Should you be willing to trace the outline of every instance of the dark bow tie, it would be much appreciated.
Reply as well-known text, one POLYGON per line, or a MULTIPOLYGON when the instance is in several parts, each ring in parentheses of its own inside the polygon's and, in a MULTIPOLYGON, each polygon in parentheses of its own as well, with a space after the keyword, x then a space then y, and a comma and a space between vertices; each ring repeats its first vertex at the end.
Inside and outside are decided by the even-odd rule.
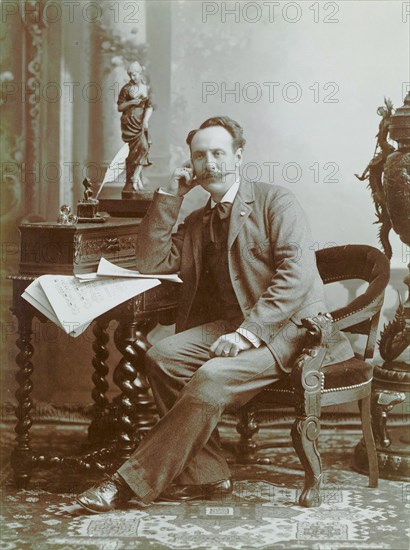
POLYGON ((210 218, 214 218, 217 214, 219 217, 219 219, 223 220, 229 218, 232 208, 233 203, 229 202, 218 202, 214 207, 210 207, 205 210, 204 217, 204 223, 208 222, 210 218))
POLYGON ((232 203, 230 202, 220 202, 216 204, 212 210, 216 213, 213 215, 217 214, 221 220, 227 219, 230 216, 232 208, 232 203))
POLYGON ((218 236, 220 232, 220 221, 228 219, 230 216, 232 208, 232 202, 219 202, 212 208, 207 209, 204 214, 203 221, 205 226, 209 222, 210 237, 212 242, 220 241, 219 240, 218 236))

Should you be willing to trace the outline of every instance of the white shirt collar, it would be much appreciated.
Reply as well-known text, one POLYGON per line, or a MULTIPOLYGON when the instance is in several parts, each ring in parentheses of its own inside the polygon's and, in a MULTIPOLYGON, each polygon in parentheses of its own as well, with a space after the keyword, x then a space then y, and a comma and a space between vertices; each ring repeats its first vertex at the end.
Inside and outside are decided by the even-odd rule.
MULTIPOLYGON (((224 202, 233 203, 238 191, 240 183, 240 179, 238 178, 234 183, 228 190, 222 198, 220 202, 224 202)), ((213 208, 217 203, 211 198, 211 208, 213 208)))

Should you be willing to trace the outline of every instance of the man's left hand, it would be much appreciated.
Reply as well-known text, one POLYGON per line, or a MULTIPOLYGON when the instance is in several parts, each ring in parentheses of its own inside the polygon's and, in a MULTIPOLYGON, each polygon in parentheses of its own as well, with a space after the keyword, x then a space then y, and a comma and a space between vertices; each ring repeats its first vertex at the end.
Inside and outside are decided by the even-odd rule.
POLYGON ((240 334, 236 332, 232 332, 219 337, 210 347, 210 357, 233 357, 237 356, 239 352, 243 351, 252 347, 252 343, 240 334))

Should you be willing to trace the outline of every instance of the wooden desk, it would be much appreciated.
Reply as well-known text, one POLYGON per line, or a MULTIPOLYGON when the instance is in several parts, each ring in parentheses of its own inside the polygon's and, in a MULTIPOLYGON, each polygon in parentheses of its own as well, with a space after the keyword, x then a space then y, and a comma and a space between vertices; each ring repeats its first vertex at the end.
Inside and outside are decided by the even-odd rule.
POLYGON ((101 256, 123 267, 132 267, 135 256, 135 243, 138 236, 139 220, 110 218, 105 224, 81 224, 70 226, 62 226, 55 223, 31 223, 20 226, 21 238, 21 258, 19 274, 10 277, 13 281, 13 299, 12 312, 17 316, 19 335, 16 343, 19 351, 16 357, 18 389, 15 394, 18 404, 16 408, 16 443, 11 459, 17 485, 21 487, 27 486, 33 468, 66 465, 88 470, 95 468, 103 471, 113 469, 116 463, 126 460, 138 444, 141 438, 156 422, 155 406, 148 392, 149 387, 143 371, 143 357, 149 345, 145 337, 160 319, 165 324, 172 323, 178 299, 179 284, 175 283, 164 283, 118 306, 95 320, 92 330, 95 338, 93 345, 93 419, 87 432, 91 449, 82 456, 48 456, 35 454, 31 448, 29 431, 32 424, 30 414, 32 407, 31 395, 33 388, 31 377, 33 369, 32 323, 34 316, 46 323, 46 318, 21 297, 22 292, 39 275, 49 273, 68 274, 94 272, 101 256), (118 322, 114 337, 115 345, 123 356, 113 372, 113 379, 120 392, 110 403, 105 395, 109 387, 105 376, 109 373, 107 344, 109 337, 107 331, 108 323, 114 319, 118 322))

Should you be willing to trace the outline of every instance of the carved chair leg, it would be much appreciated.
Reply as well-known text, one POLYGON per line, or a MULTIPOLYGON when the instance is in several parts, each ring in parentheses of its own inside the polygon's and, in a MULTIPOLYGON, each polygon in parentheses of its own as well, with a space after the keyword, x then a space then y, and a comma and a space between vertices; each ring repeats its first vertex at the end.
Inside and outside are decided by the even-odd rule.
POLYGON ((296 453, 297 453, 305 471, 305 481, 304 488, 299 498, 299 505, 306 507, 312 507, 321 505, 320 486, 322 474, 322 468, 320 455, 316 445, 316 441, 320 432, 320 425, 319 418, 311 416, 309 417, 300 417, 296 419, 292 427, 291 432, 292 439, 296 453))
POLYGON ((255 411, 250 407, 243 406, 239 411, 238 416, 238 422, 236 427, 237 431, 240 435, 240 439, 236 449, 236 462, 243 464, 273 464, 273 460, 267 457, 259 456, 256 453, 258 446, 253 440, 253 438, 259 429, 259 424, 255 417, 255 411))
POLYGON ((371 425, 371 396, 369 395, 358 401, 359 407, 364 441, 368 460, 369 472, 369 487, 373 488, 378 486, 378 480, 379 474, 377 453, 371 425))
POLYGON ((238 416, 238 421, 236 427, 237 432, 241 435, 237 447, 237 461, 246 463, 254 457, 257 444, 253 440, 254 435, 259 431, 259 425, 255 418, 254 411, 245 406, 240 409, 238 416))

